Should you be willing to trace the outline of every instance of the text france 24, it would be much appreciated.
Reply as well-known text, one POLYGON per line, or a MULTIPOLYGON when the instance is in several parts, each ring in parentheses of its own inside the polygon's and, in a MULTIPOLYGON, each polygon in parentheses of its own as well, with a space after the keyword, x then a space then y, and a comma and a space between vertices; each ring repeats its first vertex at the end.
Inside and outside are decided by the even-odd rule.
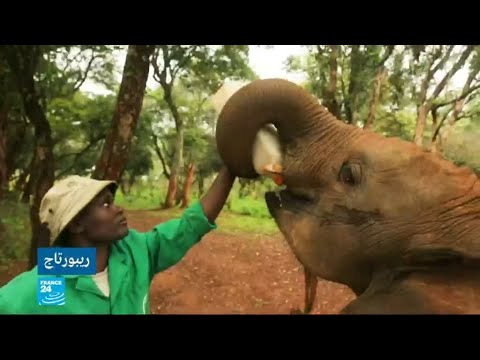
POLYGON ((96 272, 96 248, 68 248, 52 247, 50 248, 39 248, 37 252, 38 258, 38 275, 44 275, 38 278, 37 291, 39 305, 64 305, 66 300, 65 287, 65 279, 62 275, 94 275, 96 272))

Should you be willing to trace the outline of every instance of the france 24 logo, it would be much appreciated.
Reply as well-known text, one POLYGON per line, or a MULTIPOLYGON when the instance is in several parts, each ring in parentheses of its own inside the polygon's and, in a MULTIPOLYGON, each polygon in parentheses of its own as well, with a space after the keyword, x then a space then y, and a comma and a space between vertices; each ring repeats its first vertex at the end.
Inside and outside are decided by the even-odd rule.
POLYGON ((55 278, 42 278, 38 279, 38 286, 37 290, 38 298, 38 304, 41 305, 50 305, 48 306, 57 305, 65 305, 65 278, 61 277, 55 278))

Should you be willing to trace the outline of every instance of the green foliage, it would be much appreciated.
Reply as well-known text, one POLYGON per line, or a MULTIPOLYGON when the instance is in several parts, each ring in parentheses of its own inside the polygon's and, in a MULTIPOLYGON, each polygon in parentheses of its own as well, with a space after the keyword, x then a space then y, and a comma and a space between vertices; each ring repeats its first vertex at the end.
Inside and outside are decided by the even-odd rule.
MULTIPOLYGON (((113 51, 118 47, 99 45, 63 46, 48 45, 31 47, 13 46, 4 47, 1 53, 6 55, 18 52, 28 53, 27 62, 21 66, 33 66, 35 85, 40 102, 52 129, 56 170, 56 177, 73 173, 81 175, 88 175, 98 156, 100 147, 111 121, 115 97, 99 97, 89 98, 78 90, 85 81, 99 82, 111 89, 117 86, 114 69, 113 51)), ((8 99, 7 153, 11 154, 9 166, 15 179, 29 168, 35 142, 33 136, 33 127, 25 115, 22 100, 17 90, 17 85, 3 57, 0 56, 0 98, 8 99)))
POLYGON ((406 141, 410 141, 413 137, 415 133, 416 119, 416 114, 408 111, 391 111, 388 109, 379 109, 378 117, 373 126, 374 131, 389 137, 398 137, 406 141))
POLYGON ((255 75, 248 64, 248 55, 249 49, 248 45, 223 45, 219 46, 201 45, 162 45, 158 47, 156 62, 159 71, 156 75, 156 80, 160 82, 162 77, 170 84, 174 84, 178 78, 188 89, 206 90, 212 93, 217 90, 226 79, 254 79, 255 75))
POLYGON ((48 112, 48 117, 51 125, 53 138, 55 143, 54 152, 56 163, 56 176, 62 176, 70 174, 86 175, 90 175, 99 153, 101 152, 102 140, 106 138, 107 131, 110 126, 112 115, 116 100, 114 96, 97 96, 91 99, 82 93, 77 93, 70 98, 58 98, 51 101, 48 112))
POLYGON ((116 83, 115 79, 113 51, 115 47, 103 45, 81 45, 77 46, 43 46, 41 49, 42 55, 37 66, 37 84, 38 90, 44 99, 48 101, 52 99, 69 97, 74 94, 78 90, 85 80, 90 79, 94 82, 102 84, 107 88, 113 90, 116 83))
POLYGON ((408 86, 408 83, 405 77, 404 61, 405 57, 405 52, 398 52, 394 54, 393 60, 393 64, 390 76, 389 75, 388 81, 390 85, 390 89, 392 98, 392 104, 398 108, 402 108, 407 100, 405 96, 405 92, 408 86))
MULTIPOLYGON (((183 156, 183 163, 185 168, 190 163, 194 163, 196 167, 196 175, 205 178, 218 171, 221 165, 221 161, 216 149, 216 144, 214 133, 216 114, 210 102, 208 93, 200 90, 192 94, 181 82, 174 90, 174 94, 176 105, 185 125, 183 156)), ((144 124, 149 124, 152 134, 157 137, 159 146, 169 167, 172 163, 175 149, 176 133, 175 124, 170 111, 163 100, 163 92, 161 88, 147 94, 140 121, 144 124)), ((154 144, 150 143, 154 152, 155 150, 154 144)))
POLYGON ((115 203, 124 208, 130 210, 149 210, 158 208, 165 195, 166 183, 166 179, 161 179, 156 182, 145 182, 141 181, 136 183, 126 195, 122 191, 118 191, 115 197, 115 203))
POLYGON ((3 265, 13 260, 26 260, 28 257, 29 247, 31 235, 28 205, 21 203, 17 201, 19 194, 9 193, 6 198, 0 201, 0 220, 2 224, 0 231, 0 265, 3 265))
MULTIPOLYGON (((480 154, 480 143, 478 140, 478 135, 480 132, 480 111, 473 118, 464 120, 455 125, 454 130, 448 137, 446 144, 444 144, 444 153, 445 157, 453 161, 458 165, 469 167, 480 173, 480 158, 478 154, 480 154)), ((476 103, 474 107, 480 110, 480 104, 476 103)))
POLYGON ((233 80, 248 79, 253 80, 256 76, 248 65, 248 54, 249 50, 248 45, 224 45, 219 47, 205 46, 198 46, 191 64, 191 76, 188 77, 184 75, 182 79, 187 88, 204 88, 212 93, 218 89, 225 80, 233 80))
MULTIPOLYGON (((335 96, 340 106, 341 118, 350 123, 356 114, 367 114, 373 81, 381 61, 387 50, 386 46, 372 45, 344 45, 339 47, 337 55, 337 79, 335 96)), ((323 101, 327 98, 327 93, 330 82, 330 65, 332 50, 332 46, 328 45, 307 45, 308 55, 304 59, 297 57, 290 57, 287 62, 287 68, 294 72, 306 72, 308 80, 305 87, 323 101)))
POLYGON ((278 228, 272 218, 252 217, 254 216, 243 215, 226 210, 221 213, 217 222, 219 232, 230 234, 236 234, 240 233, 245 234, 257 234, 271 235, 278 234, 279 232, 278 228))
POLYGON ((246 215, 262 219, 267 219, 271 218, 271 217, 266 206, 265 201, 256 199, 256 200, 249 197, 244 198, 233 198, 230 205, 229 209, 233 212, 242 215, 246 215))
MULTIPOLYGON (((116 95, 99 95, 92 98, 79 92, 70 98, 56 98, 50 102, 48 113, 55 145, 54 150, 56 162, 56 176, 59 177, 71 174, 90 176, 110 127, 116 101, 116 95)), ((148 122, 139 121, 139 124, 135 131, 131 146, 130 156, 123 175, 133 182, 140 176, 147 174, 153 168, 152 154, 149 147, 150 141, 150 132, 148 122)))

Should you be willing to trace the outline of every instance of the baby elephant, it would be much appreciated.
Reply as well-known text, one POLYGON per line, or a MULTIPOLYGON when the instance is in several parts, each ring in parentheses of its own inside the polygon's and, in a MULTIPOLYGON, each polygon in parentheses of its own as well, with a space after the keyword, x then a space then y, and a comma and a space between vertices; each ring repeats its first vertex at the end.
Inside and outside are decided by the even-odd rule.
POLYGON ((316 99, 301 87, 283 79, 256 80, 231 95, 221 112, 217 124, 217 145, 222 158, 233 174, 246 178, 255 178, 260 175, 253 154, 259 131, 267 125, 274 125, 281 155, 267 167, 286 187, 280 194, 266 193, 268 209, 295 255, 311 275, 346 285, 354 291, 358 297, 343 309, 342 314, 366 314, 480 313, 480 182, 471 169, 456 166, 439 155, 426 152, 412 143, 370 132, 337 120, 316 99))

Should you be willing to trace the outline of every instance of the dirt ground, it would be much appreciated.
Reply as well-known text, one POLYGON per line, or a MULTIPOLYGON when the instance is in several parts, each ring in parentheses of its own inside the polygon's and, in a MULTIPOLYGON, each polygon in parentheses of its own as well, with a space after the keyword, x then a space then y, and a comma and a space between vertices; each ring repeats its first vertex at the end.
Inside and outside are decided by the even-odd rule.
MULTIPOLYGON (((280 235, 275 236, 253 235, 249 234, 235 235, 223 234, 218 230, 209 234, 186 255, 180 263, 156 276, 151 286, 151 311, 155 314, 288 314, 292 308, 303 308, 304 296, 303 270, 280 235)), ((320 280, 317 287, 317 298, 312 314, 336 314, 349 302, 354 299, 353 293, 344 286, 320 280)), ((129 226, 144 231, 164 220, 142 211, 131 211, 127 213, 129 226)), ((23 271, 25 264, 16 262, 9 270, 0 271, 0 285, 6 283, 10 278, 23 271)))

